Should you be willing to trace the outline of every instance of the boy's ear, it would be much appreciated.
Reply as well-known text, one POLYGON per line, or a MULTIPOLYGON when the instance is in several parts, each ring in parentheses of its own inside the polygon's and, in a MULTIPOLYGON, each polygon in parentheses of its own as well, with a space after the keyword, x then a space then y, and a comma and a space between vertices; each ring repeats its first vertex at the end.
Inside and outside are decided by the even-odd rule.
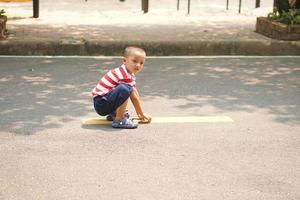
POLYGON ((126 61, 126 57, 123 57, 122 60, 122 61, 124 65, 126 61))

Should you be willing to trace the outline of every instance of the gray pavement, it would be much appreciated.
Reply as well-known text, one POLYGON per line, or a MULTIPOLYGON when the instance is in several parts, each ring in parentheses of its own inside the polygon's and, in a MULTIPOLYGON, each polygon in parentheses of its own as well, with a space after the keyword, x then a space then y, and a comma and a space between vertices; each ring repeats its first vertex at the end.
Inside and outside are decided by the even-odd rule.
MULTIPOLYGON (((148 58, 143 72, 137 76, 138 86, 145 111, 155 116, 227 116, 233 119, 234 123, 193 123, 157 124, 141 125, 137 130, 116 130, 106 126, 80 126, 83 118, 96 116, 93 110, 90 92, 100 75, 120 62, 120 58, 104 57, 62 57, 0 57, 0 95, 0 199, 173 199, 187 200, 194 199, 218 199, 231 200, 236 199, 295 200, 300 198, 298 187, 300 183, 299 169, 300 165, 299 152, 300 133, 299 57, 206 57, 148 58)), ((133 114, 131 106, 129 112, 133 114)))
POLYGON ((103 55, 110 56, 115 55, 119 56, 126 45, 138 45, 144 47, 150 55, 300 55, 300 41, 283 41, 273 40, 259 34, 255 33, 256 16, 265 16, 272 8, 272 1, 264 1, 261 8, 254 9, 254 3, 250 1, 244 1, 241 15, 237 11, 237 2, 230 2, 229 10, 226 10, 225 1, 217 0, 213 1, 197 0, 192 1, 191 15, 187 15, 186 2, 181 2, 181 9, 177 11, 175 1, 168 0, 164 1, 154 0, 150 1, 150 11, 146 14, 142 14, 140 0, 122 2, 109 0, 101 1, 80 1, 68 0, 61 2, 56 2, 48 0, 41 1, 39 19, 32 19, 32 3, 0 3, 0 7, 7 9, 9 35, 8 39, 0 42, 0 55, 103 55))

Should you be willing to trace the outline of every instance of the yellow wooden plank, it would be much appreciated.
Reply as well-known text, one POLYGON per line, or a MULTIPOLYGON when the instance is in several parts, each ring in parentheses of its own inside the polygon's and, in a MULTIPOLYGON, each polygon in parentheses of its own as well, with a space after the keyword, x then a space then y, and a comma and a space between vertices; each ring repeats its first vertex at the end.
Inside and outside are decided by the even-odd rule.
MULTIPOLYGON (((230 123, 234 122, 233 119, 227 116, 185 116, 183 117, 153 117, 151 123, 218 123, 216 122, 230 123)), ((111 122, 103 118, 87 118, 82 120, 82 124, 85 125, 93 125, 110 124, 111 122)))

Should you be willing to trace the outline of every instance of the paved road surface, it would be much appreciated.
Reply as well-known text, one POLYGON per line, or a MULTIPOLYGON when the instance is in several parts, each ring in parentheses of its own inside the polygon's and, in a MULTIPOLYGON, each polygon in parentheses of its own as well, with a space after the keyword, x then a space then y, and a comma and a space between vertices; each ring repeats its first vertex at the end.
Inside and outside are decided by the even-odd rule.
POLYGON ((138 85, 145 110, 155 117, 208 116, 226 116, 234 120, 230 123, 220 122, 190 123, 163 123, 144 125, 135 130, 114 130, 109 125, 95 126, 81 126, 81 119, 96 116, 92 107, 90 92, 100 75, 120 62, 120 58, 104 58, 88 57, 84 58, 30 57, 0 57, 0 128, 0 199, 156 199, 231 199, 295 200, 300 198, 299 186, 300 182, 300 74, 299 57, 214 57, 148 58, 145 69, 138 77, 138 85))

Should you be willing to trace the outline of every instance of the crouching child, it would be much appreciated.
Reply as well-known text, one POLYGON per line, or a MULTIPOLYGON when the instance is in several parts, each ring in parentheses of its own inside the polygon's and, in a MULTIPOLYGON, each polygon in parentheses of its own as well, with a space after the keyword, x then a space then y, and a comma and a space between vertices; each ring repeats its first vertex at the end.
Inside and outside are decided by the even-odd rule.
POLYGON ((150 123, 152 118, 151 116, 145 113, 142 108, 135 80, 135 75, 143 70, 146 56, 145 52, 142 48, 130 46, 125 49, 123 54, 122 65, 119 67, 109 71, 102 77, 95 87, 92 92, 95 110, 98 114, 102 116, 106 116, 106 120, 112 121, 112 127, 115 128, 133 129, 138 127, 138 123, 129 118, 129 115, 127 111, 127 106, 130 99, 134 107, 137 114, 139 120, 144 123, 150 123))

